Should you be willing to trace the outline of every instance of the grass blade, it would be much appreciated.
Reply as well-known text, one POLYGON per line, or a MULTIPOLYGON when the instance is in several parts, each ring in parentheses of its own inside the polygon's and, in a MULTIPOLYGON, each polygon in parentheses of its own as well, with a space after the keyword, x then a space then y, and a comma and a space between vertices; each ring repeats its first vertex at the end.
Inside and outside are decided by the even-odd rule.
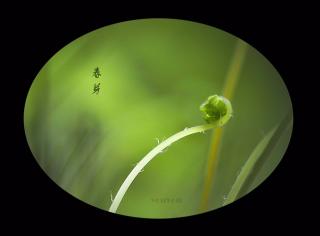
POLYGON ((237 198, 240 191, 246 180, 249 176, 250 172, 254 167, 254 166, 258 159, 261 155, 271 139, 275 132, 277 127, 274 127, 273 129, 269 131, 267 135, 260 141, 249 157, 245 164, 242 168, 239 175, 238 176, 229 193, 223 204, 224 205, 228 204, 232 202, 237 198))
POLYGON ((278 124, 269 131, 264 137, 257 145, 250 155, 248 159, 242 168, 228 195, 224 200, 223 205, 224 206, 234 201, 238 198, 249 192, 251 185, 261 169, 263 165, 269 158, 270 154, 280 138, 284 131, 286 131, 289 126, 292 125, 292 114, 293 113, 289 112, 279 125, 278 124))

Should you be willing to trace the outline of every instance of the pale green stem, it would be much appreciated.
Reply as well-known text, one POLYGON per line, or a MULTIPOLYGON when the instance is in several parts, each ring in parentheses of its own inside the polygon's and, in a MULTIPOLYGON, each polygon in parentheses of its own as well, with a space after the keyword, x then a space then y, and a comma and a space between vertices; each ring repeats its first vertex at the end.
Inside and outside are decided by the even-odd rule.
POLYGON ((150 161, 158 154, 168 147, 173 143, 191 134, 204 132, 207 130, 217 127, 217 124, 204 124, 206 125, 202 125, 189 128, 185 128, 184 130, 177 133, 168 138, 162 142, 153 149, 144 157, 142 159, 133 169, 127 177, 121 186, 114 199, 109 209, 109 211, 115 213, 125 194, 129 187, 137 176, 150 161))

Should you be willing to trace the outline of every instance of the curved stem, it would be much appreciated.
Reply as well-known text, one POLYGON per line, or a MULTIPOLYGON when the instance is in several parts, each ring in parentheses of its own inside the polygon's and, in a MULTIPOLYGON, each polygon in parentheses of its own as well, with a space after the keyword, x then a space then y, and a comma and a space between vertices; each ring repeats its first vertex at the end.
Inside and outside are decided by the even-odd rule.
POLYGON ((122 200, 125 194, 129 187, 136 177, 143 169, 157 154, 161 153, 164 149, 168 147, 173 143, 189 135, 196 133, 204 132, 205 131, 216 127, 218 125, 214 124, 204 124, 206 125, 202 125, 189 128, 185 128, 184 130, 177 133, 168 138, 162 142, 153 149, 145 156, 142 159, 133 169, 127 177, 121 186, 116 195, 109 209, 110 212, 116 212, 118 207, 122 200))

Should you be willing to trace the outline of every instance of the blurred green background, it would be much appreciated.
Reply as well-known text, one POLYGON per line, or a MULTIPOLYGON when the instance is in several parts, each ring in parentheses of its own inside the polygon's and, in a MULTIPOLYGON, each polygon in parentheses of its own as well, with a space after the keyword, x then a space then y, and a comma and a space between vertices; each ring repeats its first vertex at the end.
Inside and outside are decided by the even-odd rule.
MULTIPOLYGON (((204 124, 198 107, 209 95, 221 94, 238 39, 230 34, 207 25, 187 21, 168 19, 145 19, 114 24, 94 31, 79 38, 62 49, 49 60, 41 70, 33 82, 26 100, 24 116, 25 131, 30 148, 41 168, 62 188, 77 198, 96 207, 107 210, 111 204, 110 195, 115 195, 123 181, 137 162, 149 151, 157 145, 157 138, 161 140, 187 127, 204 124), (100 82, 100 94, 92 94, 94 84, 100 82), (93 69, 100 67, 101 78, 93 78, 93 69)), ((264 134, 281 121, 292 108, 287 90, 278 72, 258 51, 249 46, 239 76, 232 101, 234 116, 224 128, 224 133, 219 152, 219 160, 215 175, 215 184, 211 191, 208 211, 222 206, 223 199, 229 191, 243 165, 264 134)), ((156 157, 135 180, 129 189, 118 209, 118 214, 150 218, 167 218, 193 215, 202 212, 200 205, 205 173, 213 130, 205 133, 192 135, 174 144, 165 152, 156 157)), ((289 142, 292 129, 292 125, 279 139, 266 165, 259 171, 250 190, 261 183, 274 169, 281 159, 289 142)))

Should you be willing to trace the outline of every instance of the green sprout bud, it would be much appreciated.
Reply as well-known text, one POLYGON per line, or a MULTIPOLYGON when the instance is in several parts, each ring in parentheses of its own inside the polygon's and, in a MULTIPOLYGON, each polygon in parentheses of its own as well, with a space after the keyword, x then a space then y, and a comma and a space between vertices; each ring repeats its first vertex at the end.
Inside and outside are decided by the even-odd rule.
POLYGON ((226 98, 216 95, 208 97, 207 101, 200 106, 200 110, 203 114, 204 119, 210 124, 200 125, 185 129, 171 136, 165 140, 160 143, 155 147, 137 163, 120 187, 114 199, 111 198, 112 203, 109 209, 110 212, 116 212, 126 192, 138 174, 142 172, 144 167, 157 155, 163 152, 164 150, 177 141, 190 135, 198 133, 203 133, 209 129, 213 129, 217 127, 222 126, 231 118, 232 114, 232 110, 231 103, 226 98))
POLYGON ((227 123, 232 116, 232 107, 230 101, 222 96, 215 95, 211 95, 200 107, 200 111, 202 112, 204 120, 208 123, 211 124, 217 124, 218 126, 222 126, 227 123))

